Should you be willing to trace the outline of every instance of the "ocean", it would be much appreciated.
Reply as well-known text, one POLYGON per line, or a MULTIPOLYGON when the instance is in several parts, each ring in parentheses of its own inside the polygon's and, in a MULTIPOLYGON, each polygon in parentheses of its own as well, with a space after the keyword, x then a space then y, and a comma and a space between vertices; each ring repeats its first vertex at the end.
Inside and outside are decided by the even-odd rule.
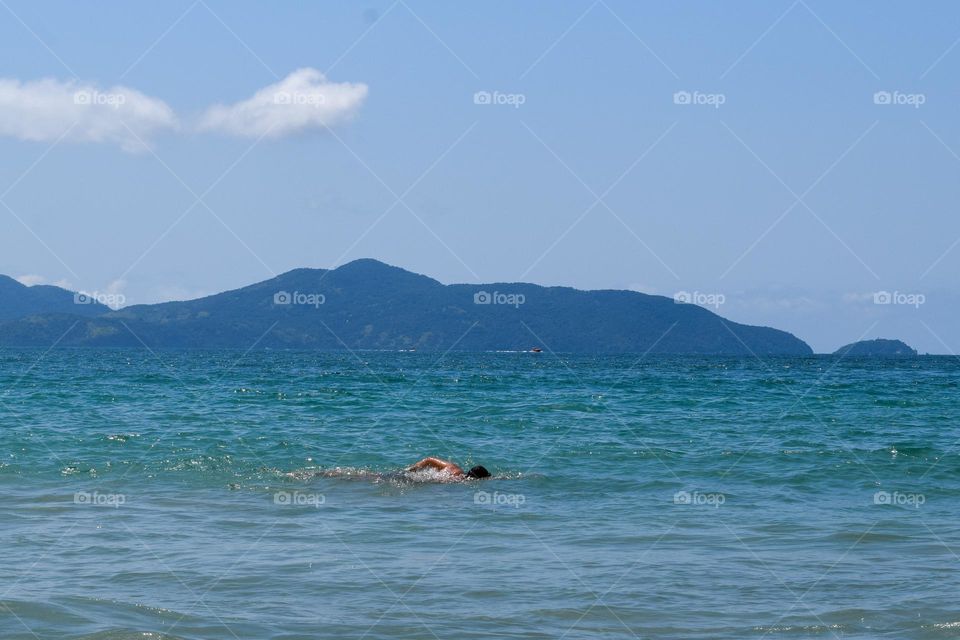
POLYGON ((589 356, 545 353, 323 353, 300 351, 53 350, 0 351, 0 635, 4 640, 419 638, 960 638, 960 457, 960 361, 955 358, 876 359, 589 356), (422 482, 396 471, 428 455, 489 468, 494 478, 460 483, 422 482))

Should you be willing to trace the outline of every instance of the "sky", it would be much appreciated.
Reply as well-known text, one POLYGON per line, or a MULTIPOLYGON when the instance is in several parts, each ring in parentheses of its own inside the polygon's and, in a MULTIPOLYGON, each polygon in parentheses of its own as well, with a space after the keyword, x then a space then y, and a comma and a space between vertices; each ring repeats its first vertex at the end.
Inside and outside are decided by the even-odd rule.
POLYGON ((329 268, 368 256, 449 283, 524 282, 684 296, 736 321, 787 329, 824 353, 857 339, 901 338, 923 353, 960 353, 960 220, 956 205, 960 189, 960 4, 945 2, 769 0, 730 3, 597 1, 460 2, 408 0, 353 2, 268 2, 192 0, 145 3, 1 0, 0 10, 0 271, 28 284, 53 283, 132 304, 191 298, 247 285, 299 267, 329 268))

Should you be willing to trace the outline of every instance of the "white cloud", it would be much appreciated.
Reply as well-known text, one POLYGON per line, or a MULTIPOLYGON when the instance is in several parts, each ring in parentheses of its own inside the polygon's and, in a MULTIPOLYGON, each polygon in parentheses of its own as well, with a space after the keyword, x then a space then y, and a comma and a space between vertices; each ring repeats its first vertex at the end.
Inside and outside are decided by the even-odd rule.
POLYGON ((46 283, 46 278, 40 275, 32 274, 27 274, 18 276, 14 279, 22 284, 29 287, 40 284, 46 283))
POLYGON ((279 82, 261 89, 249 99, 229 105, 217 105, 208 109, 201 119, 200 128, 245 137, 259 137, 264 136, 275 138, 292 135, 336 124, 352 117, 361 106, 367 94, 367 85, 360 83, 330 83, 320 71, 310 68, 303 68, 295 71, 279 82))
POLYGON ((68 141, 118 144, 125 151, 141 151, 145 142, 157 131, 177 128, 177 119, 173 111, 165 102, 124 86, 116 86, 102 90, 93 85, 53 79, 45 79, 23 82, 16 79, 0 78, 0 135, 29 141, 52 142, 62 137, 68 141))
POLYGON ((122 290, 126 287, 127 283, 126 280, 120 279, 111 281, 106 288, 107 293, 122 293, 122 290))

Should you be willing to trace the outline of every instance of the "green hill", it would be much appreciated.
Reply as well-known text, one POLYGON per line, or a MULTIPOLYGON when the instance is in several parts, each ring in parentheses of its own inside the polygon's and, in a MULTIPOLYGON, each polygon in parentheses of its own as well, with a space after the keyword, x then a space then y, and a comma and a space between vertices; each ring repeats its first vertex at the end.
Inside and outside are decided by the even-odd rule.
POLYGON ((733 323, 697 305, 677 304, 670 298, 616 290, 586 291, 521 283, 497 283, 481 285, 443 285, 433 279, 365 258, 332 270, 298 269, 250 286, 191 301, 133 306, 82 320, 69 313, 44 314, 0 323, 0 345, 48 346, 62 336, 61 345, 78 346, 182 347, 351 349, 488 350, 525 350, 534 347, 563 352, 771 355, 808 355, 812 349, 794 335, 770 328, 733 323))

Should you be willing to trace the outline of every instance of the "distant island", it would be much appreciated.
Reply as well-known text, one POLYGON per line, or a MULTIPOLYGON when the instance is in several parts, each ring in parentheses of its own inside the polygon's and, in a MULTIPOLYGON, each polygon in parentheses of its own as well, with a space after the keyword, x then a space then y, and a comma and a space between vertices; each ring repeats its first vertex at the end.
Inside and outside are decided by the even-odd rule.
POLYGON ((541 349, 545 352, 752 355, 812 355, 811 347, 787 331, 735 323, 695 304, 679 304, 672 298, 621 290, 584 291, 566 287, 545 287, 528 283, 448 284, 370 259, 360 259, 334 269, 298 269, 247 287, 189 301, 133 306, 114 311, 92 299, 55 287, 27 287, 9 278, 0 279, 0 345, 22 347, 74 346, 79 347, 222 348, 270 348, 274 349, 476 351, 541 349))
POLYGON ((878 339, 860 341, 845 345, 834 352, 834 355, 863 357, 911 357, 919 355, 917 351, 900 340, 878 339))

